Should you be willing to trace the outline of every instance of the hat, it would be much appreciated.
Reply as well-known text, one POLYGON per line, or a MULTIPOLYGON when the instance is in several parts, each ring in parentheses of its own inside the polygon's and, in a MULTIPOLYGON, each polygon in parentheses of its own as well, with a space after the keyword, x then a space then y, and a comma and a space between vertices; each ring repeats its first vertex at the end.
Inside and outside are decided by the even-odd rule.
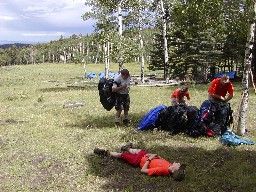
POLYGON ((126 69, 122 69, 121 72, 122 75, 129 76, 129 71, 126 69))
POLYGON ((172 177, 175 179, 173 180, 180 181, 184 180, 185 176, 185 172, 186 164, 181 164, 183 165, 180 165, 179 169, 173 172, 172 177))

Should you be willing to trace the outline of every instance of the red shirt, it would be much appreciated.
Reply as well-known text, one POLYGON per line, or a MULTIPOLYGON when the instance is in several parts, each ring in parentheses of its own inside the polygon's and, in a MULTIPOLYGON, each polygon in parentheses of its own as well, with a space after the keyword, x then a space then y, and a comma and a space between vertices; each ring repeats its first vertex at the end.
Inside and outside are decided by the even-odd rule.
POLYGON ((225 97, 228 92, 231 96, 232 95, 234 94, 234 90, 233 86, 231 82, 225 84, 221 84, 221 78, 218 78, 214 79, 211 83, 210 88, 209 86, 208 93, 210 94, 214 94, 219 95, 223 97, 225 97))
MULTIPOLYGON (((172 166, 172 163, 169 162, 164 159, 156 158, 151 160, 148 166, 148 175, 151 176, 155 175, 156 176, 169 176, 170 174, 168 170, 169 167, 172 166)), ((142 168, 148 158, 149 157, 143 156, 145 157, 142 157, 140 164, 140 168, 142 168)))
POLYGON ((172 98, 182 99, 185 95, 189 101, 190 99, 190 95, 188 91, 184 92, 186 93, 181 93, 181 88, 176 89, 171 95, 171 99, 172 98))

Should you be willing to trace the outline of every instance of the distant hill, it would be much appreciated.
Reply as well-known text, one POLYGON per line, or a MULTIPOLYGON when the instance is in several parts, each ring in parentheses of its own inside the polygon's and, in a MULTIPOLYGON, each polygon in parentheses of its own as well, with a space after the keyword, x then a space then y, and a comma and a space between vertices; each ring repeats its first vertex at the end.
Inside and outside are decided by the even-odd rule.
POLYGON ((14 46, 19 47, 30 46, 31 44, 18 43, 15 43, 11 44, 4 44, 0 45, 0 48, 4 49, 14 46))

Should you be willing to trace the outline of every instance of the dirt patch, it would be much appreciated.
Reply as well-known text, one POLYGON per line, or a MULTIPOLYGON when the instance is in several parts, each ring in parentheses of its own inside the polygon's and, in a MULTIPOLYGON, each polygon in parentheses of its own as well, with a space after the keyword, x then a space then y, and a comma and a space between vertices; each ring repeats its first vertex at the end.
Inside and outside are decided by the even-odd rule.
POLYGON ((4 120, 0 120, 0 125, 6 125, 15 124, 19 124, 26 123, 26 121, 20 120, 11 119, 8 119, 4 120))
POLYGON ((33 186, 36 187, 36 186, 42 188, 46 187, 52 183, 52 182, 57 183, 65 183, 65 181, 61 180, 60 177, 61 174, 67 171, 67 168, 61 161, 50 156, 45 154, 41 154, 41 155, 37 157, 31 161, 31 166, 32 164, 34 174, 30 181, 33 186))

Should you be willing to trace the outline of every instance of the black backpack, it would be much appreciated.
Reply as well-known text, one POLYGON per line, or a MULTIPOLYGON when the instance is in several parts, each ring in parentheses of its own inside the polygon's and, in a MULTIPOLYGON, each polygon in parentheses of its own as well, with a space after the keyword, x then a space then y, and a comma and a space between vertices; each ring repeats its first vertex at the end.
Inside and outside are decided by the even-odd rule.
POLYGON ((199 109, 195 106, 188 106, 187 109, 187 120, 188 118, 185 128, 186 133, 188 133, 193 126, 196 119, 198 115, 199 111, 199 109))
POLYGON ((110 79, 102 78, 99 81, 98 86, 100 101, 103 107, 108 111, 109 111, 114 107, 116 99, 116 93, 111 91, 113 90, 112 89, 113 83, 117 83, 116 84, 118 83, 113 81, 115 80, 114 79, 110 79))
POLYGON ((213 103, 209 100, 205 100, 202 104, 199 111, 198 116, 195 121, 194 124, 190 130, 189 135, 195 137, 201 136, 202 135, 215 136, 219 136, 225 133, 227 129, 233 121, 233 111, 228 103, 222 102, 217 103, 213 103))
POLYGON ((187 105, 183 104, 178 104, 180 105, 170 106, 163 110, 159 113, 159 129, 168 131, 173 134, 178 134, 176 133, 184 132, 187 126, 188 119, 187 114, 187 105))

